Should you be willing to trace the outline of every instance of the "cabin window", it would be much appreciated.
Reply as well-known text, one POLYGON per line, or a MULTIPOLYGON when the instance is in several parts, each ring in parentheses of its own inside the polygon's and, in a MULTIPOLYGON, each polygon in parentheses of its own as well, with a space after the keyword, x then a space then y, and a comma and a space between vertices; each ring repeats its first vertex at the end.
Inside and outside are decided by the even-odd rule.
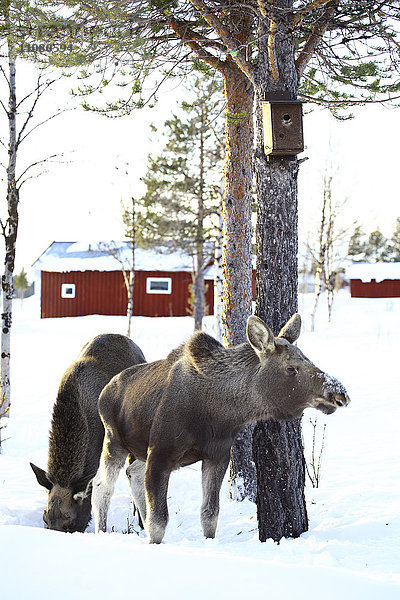
POLYGON ((75 285, 74 283, 68 284, 70 283, 64 283, 62 284, 61 285, 61 297, 64 298, 75 298, 75 285))
POLYGON ((146 282, 146 294, 172 294, 172 278, 151 277, 147 277, 146 282))

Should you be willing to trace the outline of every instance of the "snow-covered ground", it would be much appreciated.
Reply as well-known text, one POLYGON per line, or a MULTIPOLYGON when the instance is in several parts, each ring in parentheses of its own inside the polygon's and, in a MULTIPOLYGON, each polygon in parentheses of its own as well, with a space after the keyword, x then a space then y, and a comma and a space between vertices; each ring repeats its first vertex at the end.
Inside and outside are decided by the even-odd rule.
MULTIPOLYGON (((400 402, 398 380, 399 366, 400 299, 352 299, 344 292, 335 301, 332 324, 327 323, 322 299, 315 333, 308 333, 306 323, 298 346, 320 367, 339 378, 346 385, 353 403, 328 418, 318 413, 318 431, 327 423, 320 488, 307 487, 310 528, 298 539, 259 543, 255 505, 249 502, 230 502, 226 480, 221 491, 221 510, 216 540, 202 539, 199 515, 201 492, 199 465, 184 468, 172 475, 169 492, 170 521, 162 545, 150 546, 142 533, 124 534, 138 526, 132 519, 130 498, 124 474, 119 477, 109 516, 109 533, 94 536, 92 523, 85 534, 66 534, 43 529, 42 515, 47 493, 38 486, 28 461, 46 468, 48 429, 60 376, 88 339, 102 332, 125 332, 125 318, 101 316, 40 320, 35 298, 15 303, 12 380, 13 404, 0 462, 0 544, 2 559, 0 594, 3 600, 33 600, 54 594, 57 600, 118 598, 129 597, 203 600, 246 597, 328 599, 400 599, 400 535, 399 434, 400 402)), ((134 319, 134 338, 150 361, 161 357, 191 334, 191 318, 139 318, 134 319)), ((309 408, 303 418, 307 459, 310 455, 312 428, 309 422, 317 413, 309 408)), ((305 316, 309 313, 311 297, 301 296, 299 311, 305 316)), ((213 318, 206 318, 206 330, 212 334, 213 318)))

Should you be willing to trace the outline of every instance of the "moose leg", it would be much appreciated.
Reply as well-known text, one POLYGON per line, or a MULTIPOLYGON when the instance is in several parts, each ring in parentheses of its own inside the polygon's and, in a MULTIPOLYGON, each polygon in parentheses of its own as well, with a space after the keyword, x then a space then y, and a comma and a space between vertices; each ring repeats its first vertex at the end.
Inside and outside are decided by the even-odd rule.
POLYGON ((103 445, 102 453, 100 459, 99 468, 93 481, 92 502, 92 506, 95 522, 95 532, 106 531, 107 521, 107 515, 111 498, 119 473, 125 462, 128 452, 120 446, 120 444, 113 438, 110 430, 106 429, 103 445))
POLYGON ((219 461, 204 459, 202 465, 202 478, 203 500, 201 511, 201 520, 204 536, 207 538, 214 538, 217 525, 219 510, 219 496, 222 483, 229 461, 229 454, 219 461))
POLYGON ((147 458, 145 477, 146 509, 146 514, 145 529, 151 543, 161 543, 164 536, 168 520, 167 491, 170 474, 172 470, 164 453, 151 450, 147 458))
POLYGON ((126 471, 133 500, 139 512, 139 523, 141 527, 145 521, 146 515, 146 499, 145 494, 144 481, 146 466, 145 462, 136 459, 127 467, 126 471))

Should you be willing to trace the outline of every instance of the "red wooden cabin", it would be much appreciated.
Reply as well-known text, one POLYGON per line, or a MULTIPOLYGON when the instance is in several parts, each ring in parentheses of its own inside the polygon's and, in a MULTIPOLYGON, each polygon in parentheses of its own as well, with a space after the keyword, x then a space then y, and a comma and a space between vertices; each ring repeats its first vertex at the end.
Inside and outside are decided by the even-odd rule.
POLYGON ((346 274, 350 282, 351 297, 366 298, 379 298, 400 297, 400 263, 355 263, 347 269, 346 274))
MULTIPOLYGON (((64 242, 53 242, 34 264, 37 274, 36 280, 41 296, 41 318, 79 316, 93 314, 116 315, 125 315, 127 310, 127 295, 120 262, 105 249, 105 245, 64 242)), ((189 310, 190 286, 192 282, 192 266, 190 257, 178 254, 163 254, 137 248, 135 257, 134 316, 188 316, 189 310)), ((212 273, 206 276, 206 302, 208 315, 213 313, 214 293, 212 273)), ((119 243, 120 256, 130 251, 127 243, 119 243)))

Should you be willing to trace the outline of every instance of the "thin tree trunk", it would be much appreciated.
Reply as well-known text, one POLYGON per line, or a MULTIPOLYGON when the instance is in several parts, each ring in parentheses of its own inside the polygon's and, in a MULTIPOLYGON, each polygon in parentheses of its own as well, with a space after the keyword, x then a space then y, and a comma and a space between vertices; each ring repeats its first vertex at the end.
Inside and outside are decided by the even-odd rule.
POLYGON ((327 181, 325 177, 320 228, 319 237, 319 241, 318 258, 316 266, 314 294, 314 301, 311 313, 310 326, 311 332, 314 332, 315 328, 315 320, 317 308, 322 290, 323 279, 326 283, 326 277, 324 277, 327 267, 326 263, 327 249, 326 217, 327 203, 328 198, 327 189, 327 181))
POLYGON ((196 254, 196 272, 194 278, 193 287, 194 307, 193 305, 194 325, 194 329, 199 332, 202 328, 202 324, 204 313, 205 296, 204 275, 204 264, 203 249, 198 248, 196 254))
POLYGON ((332 310, 333 306, 335 285, 336 276, 333 272, 333 239, 334 221, 335 217, 332 204, 332 176, 326 176, 324 186, 327 197, 328 211, 328 223, 326 235, 326 250, 325 273, 325 285, 327 292, 328 322, 331 322, 332 310))
POLYGON ((13 276, 15 260, 15 254, 18 224, 18 202, 19 196, 16 181, 16 158, 17 154, 16 129, 16 68, 10 43, 8 47, 9 57, 9 104, 8 109, 9 131, 9 137, 7 179, 7 207, 8 213, 7 220, 3 228, 3 234, 5 242, 5 251, 4 272, 2 278, 2 296, 3 302, 2 306, 1 357, 1 373, 2 399, 0 416, 9 416, 11 400, 10 371, 11 343, 12 305, 14 291, 13 284, 13 276))
POLYGON ((219 218, 218 235, 215 243, 214 262, 214 315, 216 326, 216 337, 222 344, 223 338, 222 316, 223 282, 222 259, 222 230, 223 226, 222 213, 222 199, 221 202, 219 218))
POLYGON ((127 290, 128 297, 127 312, 128 325, 127 330, 127 336, 131 338, 132 328, 133 305, 134 297, 135 266, 136 229, 135 199, 132 196, 131 222, 131 226, 129 234, 129 240, 131 247, 131 262, 127 290))
POLYGON ((324 200, 322 212, 320 231, 319 246, 319 252, 315 275, 314 298, 313 306, 311 311, 310 318, 310 327, 312 333, 315 329, 315 320, 317 308, 319 300, 322 290, 322 285, 324 268, 326 247, 324 243, 325 223, 325 200, 324 200))
MULTIPOLYGON (((298 243, 297 220, 297 185, 298 163, 296 157, 265 158, 263 146, 263 131, 261 103, 268 91, 282 90, 290 93, 292 98, 296 99, 298 80, 294 59, 293 35, 286 29, 286 21, 279 19, 280 11, 292 11, 293 0, 275 0, 277 21, 271 21, 270 30, 266 30, 267 23, 260 25, 259 40, 259 60, 256 91, 257 95, 257 134, 256 173, 258 200, 257 233, 256 313, 274 330, 275 336, 291 315, 297 311, 297 261, 298 243)), ((296 537, 307 530, 308 522, 304 494, 305 472, 300 419, 281 422, 268 421, 256 424, 253 436, 253 450, 257 473, 257 510, 260 542, 270 538, 277 541, 284 537, 296 537)))
POLYGON ((204 98, 201 107, 200 137, 199 156, 199 191, 197 203, 197 222, 196 245, 196 270, 194 280, 194 330, 202 330, 202 324, 204 313, 205 296, 204 277, 204 189, 205 185, 204 162, 204 134, 206 121, 204 98))
MULTIPOLYGON (((133 305, 133 294, 135 277, 134 268, 134 262, 131 269, 129 276, 128 295, 127 318, 128 322, 127 333, 127 337, 131 337, 132 333, 132 327, 133 305)), ((132 254, 134 258, 134 250, 132 254)))
MULTIPOLYGON (((224 73, 224 86, 227 103, 226 122, 226 143, 225 188, 223 200, 223 244, 222 259, 224 279, 223 284, 223 313, 224 341, 227 346, 237 345, 246 341, 246 321, 251 312, 252 290, 252 257, 251 234, 252 190, 252 164, 254 131, 253 126, 253 108, 254 94, 253 87, 228 55, 226 69, 224 73)), ((246 427, 239 435, 232 448, 230 469, 231 483, 231 497, 240 501, 245 497, 254 498, 256 478, 252 455, 251 432, 246 427)))

